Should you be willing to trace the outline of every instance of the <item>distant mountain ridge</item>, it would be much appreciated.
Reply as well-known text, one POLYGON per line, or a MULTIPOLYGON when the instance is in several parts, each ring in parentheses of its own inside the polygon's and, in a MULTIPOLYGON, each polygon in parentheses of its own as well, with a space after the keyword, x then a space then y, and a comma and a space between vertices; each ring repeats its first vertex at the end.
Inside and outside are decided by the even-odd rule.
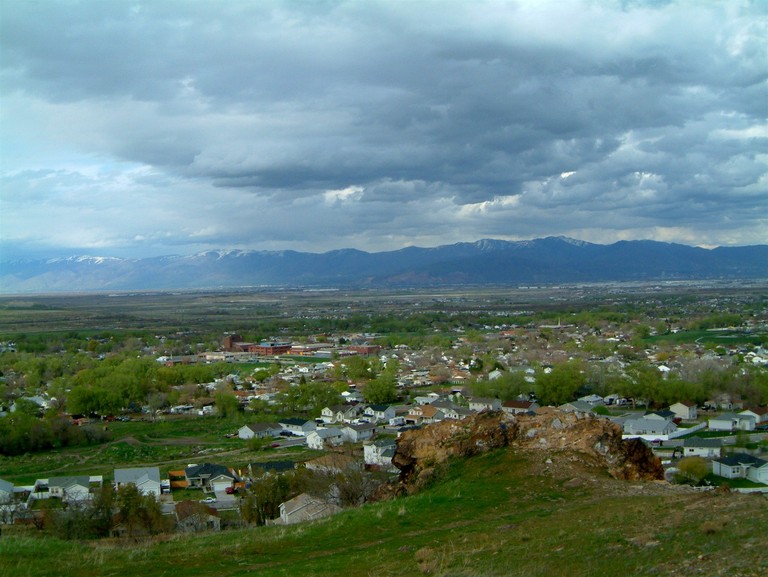
POLYGON ((354 249, 341 249, 318 254, 293 251, 221 250, 186 256, 170 256, 135 259, 82 256, 65 258, 0 262, 0 294, 24 293, 231 288, 252 286, 299 287, 378 288, 505 284, 522 285, 580 282, 768 278, 768 245, 708 249, 654 241, 620 241, 606 246, 564 237, 548 237, 525 241, 509 241, 486 239, 428 248, 409 247, 394 251, 370 253, 354 249))

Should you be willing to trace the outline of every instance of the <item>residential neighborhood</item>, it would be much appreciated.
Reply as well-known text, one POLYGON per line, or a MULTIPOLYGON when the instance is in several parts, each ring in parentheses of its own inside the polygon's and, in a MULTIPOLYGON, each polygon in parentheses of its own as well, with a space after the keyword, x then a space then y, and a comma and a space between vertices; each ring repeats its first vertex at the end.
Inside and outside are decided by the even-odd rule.
MULTIPOLYGON (((683 459, 704 459, 709 473, 699 481, 705 486, 732 485, 734 490, 766 491, 766 437, 768 410, 761 383, 768 369, 768 351, 762 345, 704 346, 694 341, 650 340, 655 333, 666 336, 685 334, 683 327, 668 320, 653 327, 609 320, 565 323, 558 322, 485 324, 471 331, 459 326, 452 335, 429 344, 405 344, 373 332, 326 333, 250 341, 231 331, 187 354, 157 354, 168 347, 168 338, 158 338, 159 347, 141 347, 136 362, 157 381, 175 374, 217 374, 211 380, 168 384, 138 402, 103 414, 97 402, 99 389, 74 382, 70 391, 43 384, 34 387, 13 367, 3 373, 6 390, 14 392, 14 402, 0 405, 0 423, 55 415, 59 424, 98 443, 108 442, 112 429, 206 423, 218 430, 228 422, 233 424, 221 434, 227 449, 191 451, 184 460, 116 463, 108 473, 82 466, 68 474, 41 474, 20 483, 0 478, 0 510, 4 523, 30 522, 50 503, 74 504, 95 501, 105 489, 120 495, 128 487, 157 502, 159 512, 183 532, 217 530, 243 522, 245 501, 259 486, 293 474, 312 474, 343 479, 312 492, 278 493, 284 499, 259 513, 259 523, 294 523, 327 515, 368 498, 374 482, 360 481, 360 472, 379 483, 400 473, 392 462, 401 433, 447 421, 459 421, 484 412, 500 412, 512 419, 523 419, 554 407, 564 412, 612 421, 625 439, 641 439, 672 472, 683 459), (342 485, 353 477, 362 488, 355 493, 342 485), (66 413, 71 406, 91 410, 66 413)), ((89 363, 101 364, 110 357, 95 352, 110 341, 93 342, 89 363)), ((117 535, 129 534, 137 529, 120 521, 112 532, 117 535)), ((4 354, 17 355, 15 343, 7 342, 4 354)), ((748 331, 759 327, 755 321, 747 321, 748 331)))

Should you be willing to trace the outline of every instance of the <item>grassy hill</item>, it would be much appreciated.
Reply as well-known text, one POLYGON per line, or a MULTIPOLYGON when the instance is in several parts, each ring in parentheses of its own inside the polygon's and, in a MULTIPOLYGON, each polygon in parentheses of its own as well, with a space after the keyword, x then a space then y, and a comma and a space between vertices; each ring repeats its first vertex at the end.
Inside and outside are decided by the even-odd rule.
POLYGON ((369 505, 310 524, 288 527, 263 527, 192 536, 173 535, 138 543, 125 541, 71 542, 41 536, 32 529, 28 532, 6 529, 0 539, 0 576, 141 576, 215 575, 220 577, 255 575, 368 576, 437 575, 448 576, 585 576, 704 575, 754 576, 768 574, 768 502, 764 497, 717 492, 695 493, 659 482, 631 483, 614 480, 602 472, 589 469, 574 454, 531 454, 502 448, 474 458, 452 462, 438 482, 416 495, 369 505))

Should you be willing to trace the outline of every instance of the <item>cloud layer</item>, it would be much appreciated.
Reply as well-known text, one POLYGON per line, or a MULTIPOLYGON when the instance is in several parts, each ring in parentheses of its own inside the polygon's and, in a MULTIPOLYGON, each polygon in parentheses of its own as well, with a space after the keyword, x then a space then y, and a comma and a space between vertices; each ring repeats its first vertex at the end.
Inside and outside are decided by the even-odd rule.
POLYGON ((212 248, 291 248, 316 252, 348 246, 377 252, 411 244, 429 246, 486 237, 517 239, 563 234, 595 242, 647 238, 708 246, 766 243, 768 239, 768 18, 765 2, 519 1, 132 2, 16 2, 5 9, 0 24, 2 256, 83 252, 129 256, 192 252, 212 248))

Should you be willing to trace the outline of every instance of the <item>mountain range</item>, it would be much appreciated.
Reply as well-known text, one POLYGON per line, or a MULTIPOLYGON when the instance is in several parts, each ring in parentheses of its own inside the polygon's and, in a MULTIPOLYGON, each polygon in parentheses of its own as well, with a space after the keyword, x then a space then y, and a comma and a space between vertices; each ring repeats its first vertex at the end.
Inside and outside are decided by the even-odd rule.
POLYGON ((384 288, 477 285, 539 285, 584 282, 768 278, 768 245, 708 249, 654 241, 621 241, 606 246, 563 237, 548 237, 526 241, 483 240, 428 248, 410 247, 394 251, 370 253, 352 249, 336 250, 319 254, 291 251, 209 251, 189 256, 170 256, 135 259, 84 256, 43 260, 20 260, 0 262, 0 294, 30 293, 144 290, 207 289, 251 287, 384 288))

